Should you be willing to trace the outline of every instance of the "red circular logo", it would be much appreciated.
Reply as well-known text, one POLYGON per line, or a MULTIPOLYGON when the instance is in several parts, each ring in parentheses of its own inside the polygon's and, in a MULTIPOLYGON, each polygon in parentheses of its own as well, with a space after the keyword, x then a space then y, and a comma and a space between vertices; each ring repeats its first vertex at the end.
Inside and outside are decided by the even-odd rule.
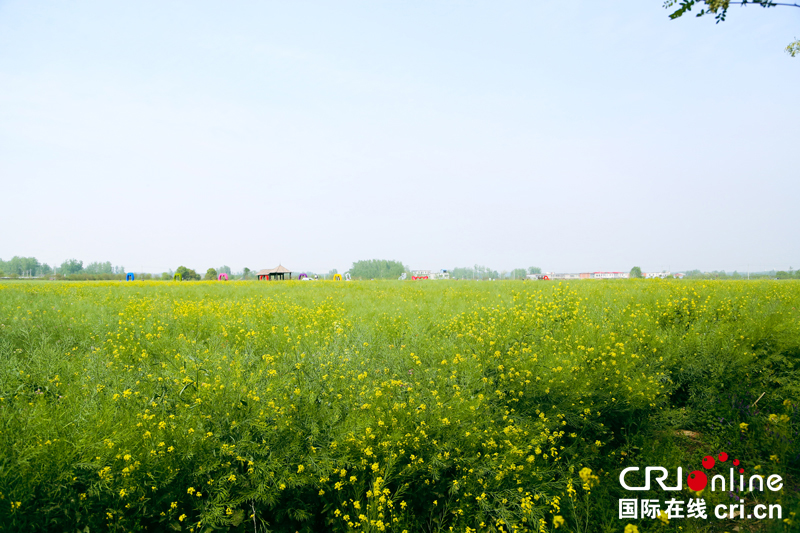
POLYGON ((707 477, 702 471, 696 470, 690 473, 687 478, 687 484, 692 491, 698 492, 702 490, 706 487, 708 482, 707 477))

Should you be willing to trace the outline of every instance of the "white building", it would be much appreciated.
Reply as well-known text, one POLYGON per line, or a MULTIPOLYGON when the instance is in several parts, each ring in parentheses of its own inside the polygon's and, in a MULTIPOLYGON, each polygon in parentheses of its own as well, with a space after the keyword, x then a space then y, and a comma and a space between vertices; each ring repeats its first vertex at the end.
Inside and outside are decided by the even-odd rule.
POLYGON ((625 272, 594 272, 593 279, 625 279, 629 278, 629 273, 625 272))
POLYGON ((412 277, 417 278, 428 279, 432 280, 443 279, 450 279, 449 271, 443 269, 437 272, 429 270, 412 270, 412 277))
POLYGON ((551 279, 556 280, 576 280, 580 279, 580 274, 576 273, 552 273, 550 275, 551 279))

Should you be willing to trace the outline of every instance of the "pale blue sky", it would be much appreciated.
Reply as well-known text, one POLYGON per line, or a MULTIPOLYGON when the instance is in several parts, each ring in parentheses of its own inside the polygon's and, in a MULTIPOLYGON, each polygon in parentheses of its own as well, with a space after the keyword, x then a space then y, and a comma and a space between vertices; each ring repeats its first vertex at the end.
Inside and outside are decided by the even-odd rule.
POLYGON ((52 264, 71 257, 124 264, 129 270, 162 271, 182 264, 200 270, 221 265, 259 269, 278 264, 311 271, 344 270, 358 259, 399 259, 413 268, 438 269, 482 263, 498 270, 535 265, 555 271, 626 270, 637 264, 646 270, 799 268, 800 58, 792 59, 782 49, 800 33, 800 9, 733 8, 725 24, 692 17, 670 22, 661 0, 529 1, 40 2, 0 0, 0 258, 29 254, 52 264))

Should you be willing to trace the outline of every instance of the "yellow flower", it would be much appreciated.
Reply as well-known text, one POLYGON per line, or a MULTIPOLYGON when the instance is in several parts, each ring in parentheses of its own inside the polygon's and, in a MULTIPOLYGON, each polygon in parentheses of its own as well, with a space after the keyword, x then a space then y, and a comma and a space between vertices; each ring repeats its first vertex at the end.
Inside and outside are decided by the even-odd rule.
POLYGON ((742 433, 746 432, 748 429, 749 424, 743 422, 739 424, 739 427, 742 433))
POLYGON ((565 522, 564 518, 560 515, 556 515, 553 519, 553 524, 556 529, 563 525, 565 522))
POLYGON ((184 521, 187 516, 186 514, 183 514, 178 517, 179 521, 184 521))
POLYGON ((636 525, 632 524, 627 524, 624 529, 624 533, 639 533, 638 528, 636 525))
POLYGON ((579 473, 580 478, 584 483, 583 488, 586 490, 590 490, 594 486, 599 485, 599 477, 593 474, 591 469, 584 467, 579 473))
POLYGON ((666 526, 669 522, 667 513, 660 509, 657 518, 666 526))

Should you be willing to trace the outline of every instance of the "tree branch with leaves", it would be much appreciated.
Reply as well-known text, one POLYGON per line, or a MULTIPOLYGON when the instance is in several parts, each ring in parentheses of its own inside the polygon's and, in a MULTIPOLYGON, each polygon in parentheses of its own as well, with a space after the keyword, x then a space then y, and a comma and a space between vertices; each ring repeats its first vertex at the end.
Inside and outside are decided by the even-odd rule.
MULTIPOLYGON (((731 5, 739 5, 744 6, 748 4, 757 5, 763 8, 768 8, 780 6, 787 7, 795 7, 800 8, 800 3, 777 2, 773 0, 743 0, 739 1, 723 0, 665 0, 664 5, 664 9, 671 9, 678 6, 669 16, 673 20, 679 18, 693 9, 696 5, 701 8, 696 16, 701 17, 707 15, 713 15, 717 23, 725 21, 727 16, 728 10, 731 5)), ((785 51, 793 57, 800 55, 800 40, 795 40, 786 47, 785 51)))

